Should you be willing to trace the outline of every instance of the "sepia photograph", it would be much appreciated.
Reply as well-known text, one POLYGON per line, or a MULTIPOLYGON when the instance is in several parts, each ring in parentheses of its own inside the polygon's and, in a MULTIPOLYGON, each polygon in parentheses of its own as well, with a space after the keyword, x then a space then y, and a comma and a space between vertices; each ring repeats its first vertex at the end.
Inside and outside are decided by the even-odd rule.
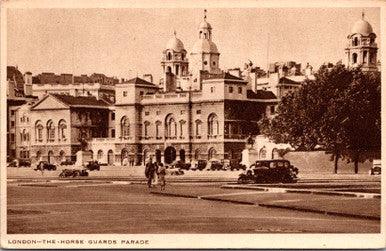
POLYGON ((382 201, 381 65, 383 57, 385 3, 378 1, 332 1, 330 6, 323 2, 283 1, 89 1, 11 1, 1 2, 1 247, 8 248, 241 248, 381 248, 386 245, 381 215, 382 201))

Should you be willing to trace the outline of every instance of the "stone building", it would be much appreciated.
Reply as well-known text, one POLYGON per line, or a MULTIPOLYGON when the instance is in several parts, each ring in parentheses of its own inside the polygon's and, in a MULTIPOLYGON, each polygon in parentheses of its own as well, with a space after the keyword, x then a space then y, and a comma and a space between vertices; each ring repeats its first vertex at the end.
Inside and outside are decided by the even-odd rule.
POLYGON ((116 84, 115 121, 115 138, 93 138, 90 142, 90 150, 98 153, 98 161, 111 164, 117 164, 142 165, 151 155, 156 160, 169 164, 178 160, 185 162, 201 159, 220 159, 241 160, 241 152, 244 148, 246 139, 250 135, 258 135, 257 123, 262 117, 271 112, 270 107, 275 105, 278 101, 275 95, 269 91, 260 90, 256 92, 248 88, 248 82, 221 70, 219 66, 220 54, 213 40, 212 28, 205 16, 198 29, 198 39, 192 49, 189 60, 186 56, 187 52, 181 40, 174 35, 167 43, 161 59, 161 65, 163 76, 159 85, 143 79, 136 78, 116 84))
POLYGON ((35 162, 41 160, 46 160, 52 163, 60 163, 61 161, 73 159, 73 161, 77 151, 81 150, 81 141, 83 140, 87 142, 93 138, 105 138, 113 136, 111 114, 110 108, 111 104, 103 100, 98 100, 94 97, 74 97, 69 95, 53 94, 49 94, 44 97, 34 104, 27 104, 22 106, 17 110, 16 117, 20 122, 18 127, 16 156, 21 159, 27 158, 35 162))

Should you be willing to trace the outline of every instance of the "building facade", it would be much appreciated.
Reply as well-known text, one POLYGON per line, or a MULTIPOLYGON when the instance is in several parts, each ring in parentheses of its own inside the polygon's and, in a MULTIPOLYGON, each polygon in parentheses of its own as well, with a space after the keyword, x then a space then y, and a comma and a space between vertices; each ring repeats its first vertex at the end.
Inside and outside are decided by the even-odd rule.
POLYGON ((275 95, 269 91, 260 90, 256 92, 248 88, 248 82, 219 68, 220 54, 213 40, 212 27, 207 21, 205 16, 198 28, 198 40, 194 43, 189 60, 182 41, 176 37, 176 33, 167 43, 161 59, 162 78, 159 85, 139 78, 135 78, 116 85, 115 119, 115 138, 93 138, 90 143, 90 150, 100 153, 98 161, 104 163, 126 165, 143 165, 151 155, 155 160, 168 164, 178 161, 188 162, 200 159, 241 159, 241 152, 244 148, 247 136, 259 134, 257 122, 272 111, 269 107, 276 105, 278 101, 275 95))

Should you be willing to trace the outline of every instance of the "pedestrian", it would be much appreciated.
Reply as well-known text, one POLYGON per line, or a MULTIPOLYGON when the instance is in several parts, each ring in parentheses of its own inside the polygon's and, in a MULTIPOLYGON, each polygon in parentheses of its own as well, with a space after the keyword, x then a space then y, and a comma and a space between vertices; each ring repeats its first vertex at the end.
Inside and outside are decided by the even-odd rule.
POLYGON ((156 170, 156 167, 152 160, 152 158, 150 158, 148 163, 146 164, 145 171, 145 175, 147 179, 147 184, 150 189, 151 187, 153 178, 154 178, 156 170))
POLYGON ((165 177, 166 175, 166 167, 161 163, 159 163, 158 168, 158 181, 160 185, 161 189, 161 191, 165 189, 166 183, 165 177))

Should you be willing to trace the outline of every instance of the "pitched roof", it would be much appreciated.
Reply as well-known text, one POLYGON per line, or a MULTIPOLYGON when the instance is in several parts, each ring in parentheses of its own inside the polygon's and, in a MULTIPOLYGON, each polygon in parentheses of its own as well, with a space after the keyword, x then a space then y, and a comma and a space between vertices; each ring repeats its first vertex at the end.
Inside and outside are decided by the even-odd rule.
POLYGON ((248 90, 247 93, 247 98, 250 99, 277 99, 277 98, 273 92, 269 91, 260 90, 256 90, 256 92, 252 91, 253 90, 248 90))
POLYGON ((126 82, 127 83, 137 85, 145 85, 145 86, 158 88, 157 86, 152 83, 140 78, 136 77, 136 78, 131 79, 126 82))
POLYGON ((68 95, 56 94, 50 94, 65 104, 71 107, 91 107, 89 106, 96 107, 106 107, 106 108, 111 105, 111 104, 106 101, 102 99, 97 100, 96 97, 92 96, 86 97, 77 97, 68 95))
POLYGON ((235 76, 227 72, 223 72, 219 74, 214 74, 206 73, 208 74, 203 73, 202 78, 205 79, 217 79, 234 80, 239 80, 244 81, 243 79, 235 76))

